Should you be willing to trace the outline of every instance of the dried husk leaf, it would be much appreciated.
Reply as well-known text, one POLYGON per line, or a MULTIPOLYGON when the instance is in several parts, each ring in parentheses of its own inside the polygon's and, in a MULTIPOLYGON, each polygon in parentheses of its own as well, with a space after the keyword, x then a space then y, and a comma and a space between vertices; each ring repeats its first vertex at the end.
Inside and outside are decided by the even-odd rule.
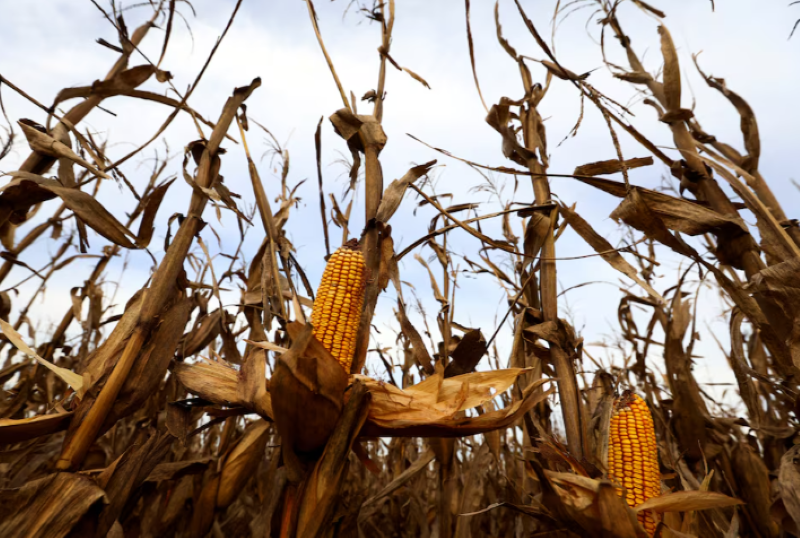
POLYGON ((305 481, 297 512, 297 538, 314 538, 332 531, 331 524, 344 479, 347 475, 350 451, 366 419, 369 406, 370 394, 363 384, 356 381, 348 392, 348 401, 337 423, 321 457, 305 481))
POLYGON ((348 383, 348 375, 336 360, 313 335, 311 326, 292 322, 287 327, 293 337, 293 344, 287 352, 278 356, 274 373, 270 381, 270 390, 275 421, 282 439, 284 451, 292 450, 301 455, 318 456, 332 433, 343 406, 344 393, 348 383))
POLYGON ((702 510, 727 507, 745 504, 743 501, 720 493, 708 491, 680 491, 669 493, 649 499, 643 503, 633 508, 637 513, 645 510, 652 510, 659 513, 668 512, 681 512, 702 510))
POLYGON ((215 362, 202 362, 194 364, 179 363, 175 365, 174 372, 180 382, 188 391, 214 403, 225 405, 245 405, 250 402, 239 401, 237 371, 230 366, 215 362))
MULTIPOLYGON (((413 396, 387 384, 374 381, 368 378, 358 377, 366 383, 370 390, 374 402, 370 410, 370 415, 362 431, 362 435, 369 437, 375 436, 410 437, 463 437, 507 427, 538 403, 546 399, 556 391, 555 387, 545 391, 540 390, 541 385, 551 380, 544 379, 530 385, 524 390, 522 398, 514 401, 502 409, 473 417, 462 417, 458 412, 469 395, 470 387, 464 384, 454 398, 445 401, 435 409, 430 409, 428 415, 413 396), (396 397, 401 399, 396 402, 391 401, 396 397)), ((423 395, 422 400, 430 401, 430 395, 423 395)), ((481 397, 476 399, 487 401, 489 398, 481 397)), ((445 382, 456 378, 449 378, 445 382)))

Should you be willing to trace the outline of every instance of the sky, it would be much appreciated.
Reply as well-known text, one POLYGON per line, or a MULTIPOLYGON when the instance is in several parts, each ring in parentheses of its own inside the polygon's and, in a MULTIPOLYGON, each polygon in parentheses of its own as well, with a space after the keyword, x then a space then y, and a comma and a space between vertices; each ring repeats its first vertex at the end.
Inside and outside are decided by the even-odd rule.
MULTIPOLYGON (((290 185, 306 180, 297 191, 303 201, 286 230, 314 286, 324 268, 314 152, 314 132, 321 117, 324 189, 340 198, 347 183, 346 169, 337 161, 348 151, 326 118, 343 106, 311 26, 305 2, 264 2, 246 0, 189 104, 207 118, 217 118, 231 90, 261 76, 262 86, 248 99, 248 115, 267 127, 290 153, 290 185)), ((725 0, 712 3, 706 0, 651 0, 667 13, 666 24, 678 48, 684 82, 683 107, 693 107, 705 130, 741 150, 738 114, 722 95, 706 86, 692 65, 691 55, 698 53, 701 66, 748 100, 758 118, 762 147, 761 170, 791 217, 800 195, 792 183, 800 108, 793 106, 800 77, 800 37, 787 39, 800 10, 780 1, 725 0)), ((413 165, 437 158, 436 194, 452 193, 452 203, 479 203, 479 214, 499 209, 496 197, 475 188, 486 181, 473 169, 412 139, 408 134, 471 161, 494 166, 514 165, 503 158, 499 135, 489 127, 472 76, 467 46, 464 3, 456 0, 405 0, 398 2, 391 56, 429 82, 430 90, 401 71, 388 68, 384 128, 389 140, 381 156, 385 183, 401 176, 413 165)), ((97 38, 117 43, 114 29, 89 0, 0 1, 0 74, 48 105, 62 88, 87 85, 104 76, 117 54, 95 42, 97 38)), ((570 229, 558 240, 557 256, 582 258, 559 262, 560 307, 590 345, 613 337, 621 288, 632 284, 606 264, 570 229), (573 286, 588 281, 597 283, 571 290, 573 286)), ((631 107, 633 124, 667 152, 674 152, 670 133, 631 86, 614 79, 603 65, 598 46, 600 30, 587 2, 559 24, 553 46, 561 64, 578 73, 592 71, 589 81, 602 92, 631 107)), ((565 139, 579 118, 580 99, 573 85, 556 79, 540 108, 547 129, 552 173, 571 173, 577 165, 617 157, 602 116, 588 104, 577 136, 565 139)), ((376 87, 380 28, 359 13, 357 3, 316 1, 321 32, 345 90, 359 96, 376 87)), ((194 0, 195 16, 186 4, 179 4, 184 20, 176 21, 163 67, 173 73, 175 87, 183 92, 195 77, 233 10, 233 0, 194 0)), ((523 96, 518 70, 496 41, 493 2, 473 0, 471 18, 478 76, 486 103, 523 96)), ((82 126, 111 141, 107 155, 118 158, 151 137, 171 111, 160 105, 113 97, 102 105, 115 114, 93 111, 82 126)), ((492 334, 506 310, 506 294, 489 276, 460 273, 455 318, 460 323, 492 334)), ((730 382, 734 379, 712 334, 727 347, 727 322, 712 291, 700 292, 696 374, 707 382, 730 382)), ((570 179, 554 178, 551 182, 553 194, 576 209, 614 245, 624 245, 625 233, 609 216, 619 201, 570 179)), ((167 173, 179 175, 182 149, 199 136, 189 117, 181 114, 159 141, 122 168, 138 187, 147 182, 154 152, 164 153, 164 140, 174 156, 167 173)), ((70 289, 91 271, 93 260, 79 260, 52 279, 43 301, 38 301, 30 315, 44 335, 70 306, 70 289)), ((106 274, 106 292, 120 305, 147 280, 153 265, 149 253, 137 251, 115 261, 106 274)), ((626 1, 618 16, 651 73, 661 68, 657 21, 626 1)), ((391 223, 397 252, 424 234, 436 212, 409 195, 391 223)), ((221 171, 230 190, 242 195, 242 207, 253 207, 252 194, 242 147, 226 141, 221 171)), ((512 0, 498 2, 504 35, 520 53, 536 58, 545 57, 523 25, 512 0)), ((168 217, 187 208, 191 188, 179 179, 171 189, 157 219, 151 254, 160 260, 168 217)), ((403 279, 413 284, 431 319, 437 308, 425 269, 409 255, 400 266, 403 279)), ((211 209, 205 215, 221 242, 207 229, 202 236, 213 252, 233 252, 239 233, 232 218, 217 222, 211 209)), ((1 87, 3 103, 12 122, 25 117, 44 123, 44 114, 8 88, 1 87)), ((381 346, 394 341, 394 291, 390 288, 380 301, 376 319, 381 346)), ((555 0, 520 1, 542 34, 550 36, 555 0)), ((115 184, 104 186, 99 198, 120 221, 131 206, 131 196, 115 184)), ((462 256, 477 260, 478 241, 458 230, 447 237, 460 269, 468 267, 462 256)), ((522 176, 514 193, 514 178, 496 175, 503 201, 532 202, 530 181, 522 176)), ((658 290, 671 286, 687 262, 659 250, 658 290)), ((659 164, 631 172, 634 184, 653 189, 672 179, 659 164)), ((257 163, 269 197, 276 196, 280 174, 267 156, 257 163)), ((24 261, 37 268, 44 265, 57 244, 49 240, 25 252, 24 261)), ((21 139, 10 156, 0 162, 0 173, 16 170, 28 152, 21 139)), ((164 31, 153 29, 141 48, 151 60, 159 56, 164 31)), ((625 158, 648 156, 631 138, 618 134, 625 158)), ((244 252, 249 262, 263 235, 257 226, 249 230, 244 252)), ((249 142, 257 158, 268 149, 265 136, 251 129, 249 142)), ((136 28, 149 14, 147 6, 126 12, 127 27, 136 28)), ((506 326, 497 339, 502 365, 510 346, 510 329, 506 326)), ((620 46, 609 37, 606 48, 611 62, 625 64, 620 46)), ((614 351, 591 345, 586 349, 604 361, 620 359, 614 351)), ((500 221, 484 223, 483 230, 499 238, 500 221)), ((530 67, 536 81, 544 82, 545 70, 533 62, 530 67)), ((91 234, 91 252, 99 252, 106 240, 91 234)), ((163 93, 168 88, 151 79, 142 88, 163 93)), ((13 273, 4 286, 29 276, 22 268, 13 273)), ((363 208, 351 221, 353 231, 363 227, 363 208)), ((371 112, 371 106, 359 102, 359 113, 371 112)), ((433 253, 425 247, 417 251, 427 260, 433 253)), ((519 219, 513 232, 523 235, 519 219)), ((14 305, 23 304, 24 289, 14 305)), ((361 190, 355 200, 364 207, 361 190)), ((332 238, 341 234, 331 225, 332 238)), ((145 63, 139 56, 130 65, 145 63)))

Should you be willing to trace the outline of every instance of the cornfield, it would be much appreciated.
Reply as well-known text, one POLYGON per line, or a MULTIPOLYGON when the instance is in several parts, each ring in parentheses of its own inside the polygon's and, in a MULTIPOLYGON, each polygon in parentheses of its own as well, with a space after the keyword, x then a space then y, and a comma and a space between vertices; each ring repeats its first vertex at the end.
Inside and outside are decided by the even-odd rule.
MULTIPOLYGON (((395 0, 341 3, 339 9, 361 34, 376 37, 358 69, 377 68, 374 86, 358 99, 325 39, 325 29, 344 22, 319 16, 312 0, 297 1, 326 70, 311 74, 316 92, 338 98, 338 107, 324 110, 314 98, 303 105, 319 117, 313 138, 290 143, 314 148, 316 178, 297 177, 286 145, 249 108, 270 73, 245 81, 232 63, 215 110, 195 110, 192 95, 241 20, 242 0, 215 3, 229 10, 228 21, 208 20, 186 0, 90 6, 117 39, 96 41, 111 60, 97 78, 63 88, 51 79, 51 97, 28 92, 24 75, 0 71, 0 173, 0 283, 0 536, 5 537, 529 537, 800 537, 800 226, 772 189, 782 180, 762 175, 762 144, 755 112, 744 96, 675 42, 665 11, 645 0, 573 0, 446 3, 464 38, 459 60, 469 71, 474 87, 431 89, 436 73, 417 73, 392 34, 406 7, 395 0), (480 145, 498 147, 492 163, 447 150, 447 141, 390 131, 384 121, 408 96, 392 92, 389 74, 420 89, 466 95, 485 117, 480 145), (557 271, 576 259, 618 272, 617 322, 603 343, 584 341, 565 292, 591 298, 592 276, 564 291, 557 271), (590 114, 603 121, 608 157, 565 173, 554 156, 547 104, 555 93, 574 97, 574 127, 560 143, 581 154, 581 126, 590 114), (555 45, 561 23, 583 16, 595 39, 601 66, 569 66, 555 45), (685 79, 691 70, 739 119, 740 131, 709 133, 685 79), (213 44, 195 39, 205 55, 201 69, 189 76, 171 49, 199 20, 220 32, 213 44), (696 370, 701 337, 726 364, 734 385, 720 394, 696 370), (491 103, 482 75, 482 50, 497 46, 507 59, 504 96, 491 103), (592 203, 571 198, 574 184, 616 204, 610 215, 622 239, 616 244, 599 226, 592 203), (480 178, 477 189, 443 193, 440 180, 449 164, 480 178), (409 167, 389 170, 383 153, 402 137, 409 167), (593 79, 605 72, 634 96, 624 104, 593 79), (169 129, 183 121, 195 133, 177 150, 166 143, 169 129), (496 295, 503 299, 492 325, 474 326, 486 307, 496 295), (626 29, 645 20, 652 30, 648 43, 634 42, 626 29), (561 255, 565 232, 581 240, 583 255, 561 255), (709 307, 716 303, 728 335, 709 328, 709 307), (324 147, 334 146, 343 178, 334 180, 324 147), (137 111, 161 111, 163 122, 144 126, 137 111), (145 129, 147 137, 134 145, 125 134, 145 129), (115 128, 96 129, 98 116, 115 128)), ((4 55, 33 55, 22 44, 4 55)), ((248 61, 260 51, 241 50, 248 61)))

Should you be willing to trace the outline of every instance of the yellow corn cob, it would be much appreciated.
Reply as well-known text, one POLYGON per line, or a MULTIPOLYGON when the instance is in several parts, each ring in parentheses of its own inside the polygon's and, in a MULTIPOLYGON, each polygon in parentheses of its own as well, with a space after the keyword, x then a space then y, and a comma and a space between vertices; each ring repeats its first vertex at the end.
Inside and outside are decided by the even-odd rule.
MULTIPOLYGON (((625 391, 621 397, 615 400, 609 431, 608 470, 609 478, 626 489, 619 491, 620 496, 625 495, 628 506, 635 507, 649 499, 660 495, 660 475, 655 434, 652 417, 645 401, 630 391, 625 391)), ((652 511, 638 513, 639 521, 645 528, 649 536, 653 536, 657 522, 652 511)))
POLYGON ((366 269, 363 255, 357 248, 357 241, 352 240, 331 255, 324 272, 315 299, 311 319, 314 335, 337 360, 349 375, 355 347, 356 339, 362 309, 366 279, 366 269))

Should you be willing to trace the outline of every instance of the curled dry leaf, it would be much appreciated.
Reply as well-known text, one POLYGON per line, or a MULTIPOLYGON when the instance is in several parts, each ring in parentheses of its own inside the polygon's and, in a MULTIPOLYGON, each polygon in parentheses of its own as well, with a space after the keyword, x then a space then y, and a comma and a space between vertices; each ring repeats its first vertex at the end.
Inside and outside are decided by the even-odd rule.
POLYGON ((448 378, 465 374, 472 372, 486 352, 486 341, 483 335, 479 329, 474 329, 465 333, 456 346, 451 355, 452 361, 449 362, 444 371, 444 376, 448 378))

